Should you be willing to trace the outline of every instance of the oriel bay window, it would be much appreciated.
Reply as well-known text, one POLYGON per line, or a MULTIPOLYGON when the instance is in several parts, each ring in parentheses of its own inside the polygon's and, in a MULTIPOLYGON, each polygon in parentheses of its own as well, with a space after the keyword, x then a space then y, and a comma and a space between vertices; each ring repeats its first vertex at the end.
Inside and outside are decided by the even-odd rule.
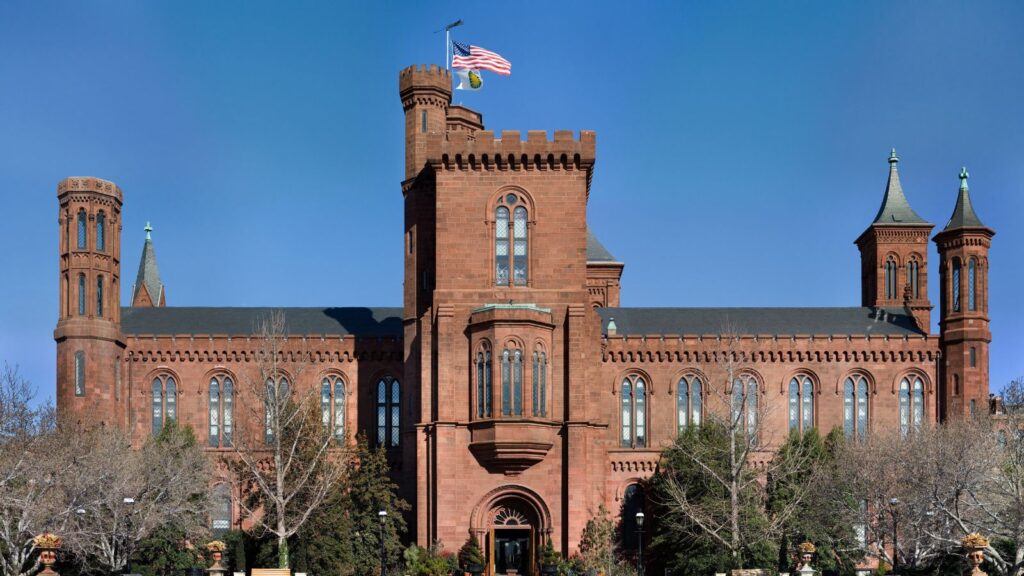
POLYGON ((621 412, 621 446, 628 448, 639 448, 646 447, 646 383, 643 377, 636 375, 628 375, 622 380, 620 390, 621 412))

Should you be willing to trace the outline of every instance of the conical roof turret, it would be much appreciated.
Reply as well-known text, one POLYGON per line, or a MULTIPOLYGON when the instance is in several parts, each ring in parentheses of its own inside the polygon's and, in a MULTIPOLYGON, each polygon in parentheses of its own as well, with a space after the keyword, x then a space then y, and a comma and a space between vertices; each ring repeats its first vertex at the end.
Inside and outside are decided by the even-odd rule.
POLYGON ((899 159, 894 148, 892 150, 888 160, 890 167, 887 185, 883 200, 878 212, 871 225, 914 224, 929 224, 911 208, 903 192, 899 177, 897 166, 899 159))
POLYGON ((136 280, 133 292, 132 307, 144 306, 159 307, 165 306, 164 284, 161 282, 151 234, 152 228, 148 221, 145 228, 146 236, 136 280))
POLYGON ((956 204, 953 213, 943 231, 960 228, 975 227, 985 227, 976 214, 973 208, 970 196, 967 182, 969 175, 965 167, 961 167, 960 177, 960 186, 956 204))

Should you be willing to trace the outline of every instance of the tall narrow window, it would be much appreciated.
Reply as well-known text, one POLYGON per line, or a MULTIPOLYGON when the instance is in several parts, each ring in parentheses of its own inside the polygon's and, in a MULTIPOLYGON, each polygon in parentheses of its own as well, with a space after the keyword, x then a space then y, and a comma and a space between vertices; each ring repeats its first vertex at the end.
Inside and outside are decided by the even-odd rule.
POLYGON ((678 431, 682 432, 688 425, 697 426, 701 425, 702 405, 702 388, 700 379, 696 376, 685 376, 678 381, 677 388, 677 415, 678 431))
POLYGON ((910 425, 910 385, 908 379, 904 378, 900 381, 899 392, 899 417, 900 433, 902 438, 906 438, 909 433, 910 425))
POLYGON ((105 250, 105 213, 101 211, 96 215, 96 250, 101 252, 105 250))
POLYGON ((75 396, 85 396, 85 376, 86 372, 85 359, 85 355, 84 351, 76 351, 74 359, 75 396))
POLYGON ((915 430, 920 428, 924 422, 924 408, 925 410, 924 400, 923 383, 920 378, 915 378, 913 384, 912 390, 913 418, 913 426, 915 430))
POLYGON ((509 285, 509 209, 503 206, 499 206, 496 210, 495 223, 495 249, 496 271, 496 284, 502 286, 509 285))
POLYGON ((158 378, 152 382, 152 433, 154 436, 159 435, 162 429, 164 416, 163 407, 163 398, 162 381, 158 378))
POLYGON ((797 378, 792 378, 789 384, 788 399, 789 415, 789 432, 800 431, 800 422, 799 413, 800 401, 799 384, 797 378))
POLYGON ((733 425, 740 429, 744 429, 752 444, 756 444, 758 433, 758 405, 759 401, 758 394, 758 383, 753 376, 747 375, 734 379, 732 390, 732 400, 733 408, 732 419, 733 425))
POLYGON ((424 109, 424 111, 421 111, 421 133, 426 133, 427 131, 427 113, 424 109))
POLYGON ((220 535, 231 529, 232 517, 232 506, 231 491, 228 485, 220 484, 214 490, 213 499, 213 508, 211 516, 211 527, 214 535, 220 535))
POLYGON ((636 375, 630 375, 623 379, 620 390, 621 402, 621 446, 631 448, 641 448, 646 446, 646 385, 644 379, 636 375))
POLYGON ((976 260, 972 257, 968 263, 968 310, 972 311, 976 310, 976 260))
POLYGON ((915 257, 910 262, 908 266, 909 283, 911 287, 912 297, 915 299, 919 298, 919 263, 915 257))
POLYGON ((532 412, 534 416, 546 416, 546 353, 538 350, 533 353, 532 378, 532 412))
POLYGON ((233 419, 233 382, 231 378, 225 377, 223 383, 223 410, 222 427, 223 447, 232 447, 233 419))
POLYGON ((862 375, 856 374, 844 380, 843 399, 844 433, 848 439, 862 439, 866 437, 868 422, 868 380, 862 375))
POLYGON ((220 383, 216 378, 212 378, 209 384, 209 399, 208 403, 209 419, 209 446, 216 448, 220 446, 220 383))
POLYGON ((977 366, 977 359, 976 348, 972 346, 969 350, 969 366, 973 368, 977 366))
POLYGON ((492 380, 491 371, 491 353, 489 347, 485 346, 477 355, 477 416, 483 418, 490 418, 492 415, 492 394, 491 384, 492 380))
POLYGON ((166 421, 176 421, 176 384, 174 378, 168 377, 165 384, 166 406, 166 421))
POLYGON ((79 210, 77 217, 77 245, 78 249, 87 249, 87 216, 84 208, 79 210))
POLYGON ((86 279, 84 274, 79 274, 78 279, 78 315, 83 317, 86 313, 86 279))
POLYGON ((103 275, 97 276, 96 297, 96 317, 102 317, 104 313, 104 288, 103 275))
POLYGON ((399 381, 390 376, 384 376, 377 382, 377 440, 379 445, 394 447, 399 446, 400 430, 400 386, 399 381))
POLYGON ((502 351, 501 367, 502 389, 502 416, 511 416, 511 353, 507 348, 502 351))
POLYGON ((520 206, 515 208, 514 213, 513 232, 514 246, 513 259, 514 267, 513 274, 514 284, 518 286, 523 286, 527 284, 528 271, 527 268, 528 259, 527 230, 527 212, 524 207, 520 206))
POLYGON ((523 412, 523 377, 523 363, 522 352, 519 348, 514 350, 513 357, 513 415, 518 416, 522 416, 523 412))
POLYGON ((321 413, 323 426, 332 431, 332 435, 338 444, 343 444, 345 437, 345 419, 346 389, 344 381, 340 377, 331 375, 324 378, 321 384, 321 413))
POLYGON ((752 438, 753 443, 756 443, 758 431, 758 405, 759 401, 758 392, 758 384, 753 378, 749 378, 747 386, 747 396, 746 400, 747 410, 747 435, 752 438))
POLYGON ((952 305, 953 311, 961 311, 961 290, 960 286, 961 282, 961 262, 959 258, 954 258, 952 262, 952 305))
POLYGON ((274 443, 274 424, 278 406, 276 387, 273 380, 268 378, 265 383, 267 391, 265 401, 265 441, 268 445, 274 443))
POLYGON ((890 256, 886 261, 884 271, 885 269, 885 295, 886 299, 896 299, 896 284, 897 286, 896 273, 897 269, 895 261, 890 256))

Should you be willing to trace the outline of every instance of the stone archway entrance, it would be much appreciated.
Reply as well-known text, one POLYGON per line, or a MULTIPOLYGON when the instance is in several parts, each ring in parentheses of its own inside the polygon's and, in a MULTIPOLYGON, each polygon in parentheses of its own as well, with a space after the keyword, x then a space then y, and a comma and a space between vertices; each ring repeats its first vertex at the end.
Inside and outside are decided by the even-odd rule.
POLYGON ((539 554, 551 528, 550 515, 544 502, 532 491, 520 486, 507 486, 492 492, 477 505, 472 518, 472 529, 481 543, 486 561, 486 571, 489 576, 537 576, 539 572, 539 554))

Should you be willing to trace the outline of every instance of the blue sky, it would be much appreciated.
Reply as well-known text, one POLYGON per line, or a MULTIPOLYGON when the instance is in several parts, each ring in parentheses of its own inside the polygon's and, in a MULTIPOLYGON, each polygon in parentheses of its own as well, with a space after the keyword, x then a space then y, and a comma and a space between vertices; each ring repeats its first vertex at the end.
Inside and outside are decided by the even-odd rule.
MULTIPOLYGON (((511 78, 486 74, 484 91, 457 95, 455 100, 482 112, 489 129, 595 129, 599 151, 588 213, 590 225, 617 259, 624 260, 623 306, 847 306, 859 304, 859 256, 853 242, 875 216, 886 183, 888 150, 897 147, 904 190, 916 211, 941 229, 954 207, 960 165, 968 166, 974 206, 985 223, 998 231, 991 252, 992 386, 1024 374, 1024 261, 1024 64, 1024 2, 524 2, 496 11, 494 3, 176 2, 58 2, 0 1, 0 170, 5 224, 1 227, 0 360, 19 365, 45 397, 53 395, 57 276, 56 183, 70 174, 114 179, 125 191, 121 301, 127 305, 149 219, 170 305, 401 305, 403 137, 396 77, 402 66, 443 61, 443 40, 434 30, 459 17, 466 21, 456 38, 499 52, 514 63, 511 78)), ((931 247, 930 297, 937 304, 937 256, 931 247)))

